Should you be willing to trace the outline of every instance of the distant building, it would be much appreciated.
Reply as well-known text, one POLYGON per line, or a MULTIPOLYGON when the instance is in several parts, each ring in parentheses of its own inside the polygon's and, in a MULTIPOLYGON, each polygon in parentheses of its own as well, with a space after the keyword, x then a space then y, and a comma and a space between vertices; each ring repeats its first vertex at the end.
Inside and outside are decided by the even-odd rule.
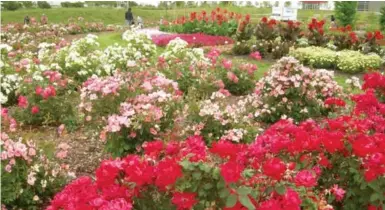
POLYGON ((364 11, 379 12, 381 8, 381 7, 385 6, 385 1, 358 1, 358 5, 357 10, 360 11, 364 11))
POLYGON ((313 10, 333 10, 334 8, 334 1, 300 1, 300 4, 302 9, 313 10))

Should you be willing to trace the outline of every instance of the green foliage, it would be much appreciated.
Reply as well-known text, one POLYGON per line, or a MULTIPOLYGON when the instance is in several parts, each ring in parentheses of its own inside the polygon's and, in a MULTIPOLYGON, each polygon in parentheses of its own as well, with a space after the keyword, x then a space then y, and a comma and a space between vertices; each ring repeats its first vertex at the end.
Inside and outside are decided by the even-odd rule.
POLYGON ((357 3, 359 2, 353 1, 344 1, 342 2, 335 2, 335 16, 340 25, 346 26, 349 25, 354 25, 354 22, 356 17, 357 7, 357 3))
POLYGON ((72 7, 76 8, 80 8, 84 7, 84 3, 80 2, 61 2, 61 6, 67 8, 72 7))
POLYGON ((51 5, 46 1, 38 1, 37 5, 38 5, 39 8, 44 9, 50 9, 51 7, 51 5))
POLYGON ((31 1, 21 1, 22 4, 24 8, 31 8, 35 6, 35 3, 31 1))
POLYGON ((380 22, 380 26, 381 30, 385 30, 385 6, 383 7, 382 7, 380 12, 381 12, 380 22))
POLYGON ((16 1, 9 1, 5 2, 2 2, 2 5, 5 10, 15 11, 16 10, 20 9, 22 6, 22 4, 16 1))

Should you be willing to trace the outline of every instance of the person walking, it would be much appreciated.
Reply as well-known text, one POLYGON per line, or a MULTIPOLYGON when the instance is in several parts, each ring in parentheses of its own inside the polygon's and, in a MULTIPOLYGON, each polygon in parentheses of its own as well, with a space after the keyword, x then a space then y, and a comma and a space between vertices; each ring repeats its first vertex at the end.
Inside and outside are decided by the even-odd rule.
POLYGON ((130 26, 130 25, 134 24, 133 19, 133 15, 131 11, 131 8, 129 8, 125 14, 125 16, 126 24, 130 26))

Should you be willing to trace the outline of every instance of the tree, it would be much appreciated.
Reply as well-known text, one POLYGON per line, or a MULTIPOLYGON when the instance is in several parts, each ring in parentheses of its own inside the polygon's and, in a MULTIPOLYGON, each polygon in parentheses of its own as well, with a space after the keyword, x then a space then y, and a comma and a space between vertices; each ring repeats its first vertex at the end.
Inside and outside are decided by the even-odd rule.
POLYGON ((21 8, 22 5, 18 2, 12 1, 8 1, 10 2, 2 2, 2 5, 5 10, 15 11, 16 10, 20 8, 21 8))
POLYGON ((380 12, 381 14, 379 22, 380 20, 380 24, 381 30, 385 30, 385 5, 384 7, 382 7, 380 12))
POLYGON ((51 7, 51 5, 46 1, 38 1, 37 5, 38 5, 39 8, 44 9, 50 9, 51 7))
POLYGON ((246 1, 246 6, 248 7, 252 7, 253 5, 254 4, 250 1, 246 1))
POLYGON ((22 4, 24 8, 30 8, 34 7, 34 2, 30 1, 21 1, 22 4))
POLYGON ((344 1, 342 2, 335 2, 335 16, 339 24, 344 25, 342 26, 352 25, 354 25, 353 24, 355 20, 357 9, 357 2, 355 1, 344 1))

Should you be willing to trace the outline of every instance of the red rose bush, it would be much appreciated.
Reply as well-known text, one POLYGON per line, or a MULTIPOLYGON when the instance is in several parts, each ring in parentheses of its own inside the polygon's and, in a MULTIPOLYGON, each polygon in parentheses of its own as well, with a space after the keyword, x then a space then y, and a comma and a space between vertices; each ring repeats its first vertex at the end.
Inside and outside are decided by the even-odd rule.
POLYGON ((299 209, 303 208, 334 209, 339 207, 369 209, 381 206, 385 182, 385 104, 378 101, 372 89, 368 89, 365 93, 352 96, 355 106, 350 114, 333 118, 327 118, 319 122, 308 120, 296 125, 291 120, 281 120, 271 126, 251 144, 239 144, 223 140, 214 143, 208 148, 201 136, 190 136, 184 141, 171 141, 165 143, 159 140, 144 143, 141 148, 143 155, 129 155, 124 158, 104 161, 96 171, 95 181, 88 177, 82 177, 65 187, 63 191, 56 195, 48 209, 87 208, 108 209, 118 205, 123 209, 146 208, 156 205, 158 209, 200 209, 211 208, 234 209, 299 209), (362 193, 358 199, 356 193, 362 193))

